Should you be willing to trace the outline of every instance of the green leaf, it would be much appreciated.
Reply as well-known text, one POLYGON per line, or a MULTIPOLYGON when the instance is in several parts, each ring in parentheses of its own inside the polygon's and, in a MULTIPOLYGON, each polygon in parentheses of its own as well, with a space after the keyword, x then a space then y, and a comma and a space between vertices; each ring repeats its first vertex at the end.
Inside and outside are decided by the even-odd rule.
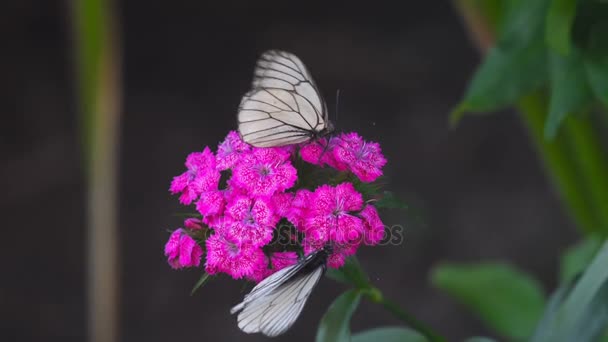
POLYGON ((542 39, 538 38, 529 46, 524 47, 508 48, 500 46, 491 49, 483 63, 478 69, 469 85, 463 100, 451 114, 450 119, 451 124, 456 124, 466 112, 484 112, 502 109, 512 104, 525 94, 537 88, 545 82, 547 77, 545 51, 542 39))
POLYGON ((316 337, 316 342, 348 342, 350 339, 350 320, 360 301, 361 294, 360 291, 352 289, 339 296, 332 304, 321 320, 318 329, 316 337))
POLYGON ((192 296, 197 290, 203 286, 212 278, 208 273, 204 273, 199 279, 194 286, 191 291, 190 295, 192 296))
POLYGON ((541 288, 535 279, 508 264, 487 262, 476 264, 444 264, 437 267, 433 270, 431 278, 433 285, 441 289, 457 299, 464 305, 479 315, 484 322, 496 330, 500 334, 512 339, 523 339, 529 337, 534 330, 535 325, 542 312, 544 304, 544 298, 541 288))
POLYGON ((543 23, 549 0, 514 0, 506 2, 506 13, 499 31, 501 33, 497 45, 491 49, 480 66, 475 73, 460 104, 453 110, 450 116, 450 123, 455 126, 466 112, 485 112, 499 110, 513 104, 525 94, 541 86, 547 79, 545 46, 543 36, 543 23))
POLYGON ((608 266, 608 242, 605 242, 600 250, 575 286, 569 293, 558 311, 547 325, 549 334, 546 338, 537 340, 541 342, 550 341, 554 342, 569 341, 595 341, 600 337, 608 323, 608 266))
POLYGON ((352 336, 351 342, 424 342, 429 341, 424 336, 411 329, 402 327, 385 327, 381 328, 377 328, 358 333, 352 336))
POLYGON ((582 111, 582 109, 592 101, 593 95, 587 81, 585 66, 583 59, 580 53, 577 49, 572 49, 568 56, 563 56, 553 51, 549 51, 550 72, 551 94, 549 109, 549 114, 546 120, 544 133, 546 138, 550 139, 554 138, 560 125, 568 114, 582 111))
POLYGON ((512 44, 522 46, 528 45, 539 37, 542 37, 544 32, 544 24, 547 11, 551 0, 511 0, 507 1, 503 1, 503 7, 504 16, 498 29, 499 33, 499 44, 512 44))
POLYGON ((536 342, 545 341, 552 335, 553 322, 560 307, 563 301, 574 286, 575 280, 573 279, 555 289, 546 306, 542 317, 530 342, 536 342))
POLYGON ((567 249, 561 257, 560 264, 560 278, 561 282, 567 282, 572 280, 577 275, 583 272, 584 270, 589 264, 601 246, 601 239, 596 236, 590 236, 571 247, 567 249))
POLYGON ((361 289, 365 289, 371 286, 367 275, 363 269, 355 256, 350 256, 352 257, 347 258, 344 265, 338 270, 334 269, 328 269, 326 275, 330 278, 339 282, 350 284, 357 288, 361 289))
POLYGON ((544 317, 535 334, 533 342, 564 341, 596 341, 602 336, 608 323, 608 271, 606 267, 608 260, 608 242, 606 242, 575 285, 572 287, 572 281, 558 289, 550 301, 544 317))
POLYGON ((556 52, 566 56, 570 53, 571 45, 571 33, 572 27, 576 13, 577 0, 552 0, 547 15, 545 37, 547 45, 556 52))
POLYGON ((587 77, 592 90, 597 98, 606 106, 608 106, 608 22, 604 21, 597 24, 592 28, 589 37, 588 47, 585 54, 585 65, 587 73, 587 77))
POLYGON ((389 191, 384 191, 382 197, 378 200, 373 203, 377 208, 394 209, 407 209, 408 207, 406 203, 400 199, 393 193, 389 191))

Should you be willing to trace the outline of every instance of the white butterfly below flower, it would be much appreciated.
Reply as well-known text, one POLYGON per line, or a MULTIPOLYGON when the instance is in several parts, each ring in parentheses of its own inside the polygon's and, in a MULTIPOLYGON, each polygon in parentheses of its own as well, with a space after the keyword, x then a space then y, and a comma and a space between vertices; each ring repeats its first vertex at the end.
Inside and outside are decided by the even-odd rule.
POLYGON ((325 272, 327 259, 332 252, 332 248, 329 244, 325 247, 310 254, 294 265, 282 269, 268 277, 255 286, 244 298, 242 302, 231 309, 231 314, 237 313, 238 326, 244 333, 261 333, 270 337, 278 336, 288 330, 298 318, 308 298, 318 282, 325 272))
POLYGON ((275 50, 271 50, 262 54, 258 61, 255 69, 252 90, 244 95, 239 107, 238 118, 238 128, 242 138, 247 143, 257 147, 269 147, 290 145, 305 142, 328 134, 334 129, 328 118, 328 113, 326 105, 312 77, 300 59, 291 53, 275 50))

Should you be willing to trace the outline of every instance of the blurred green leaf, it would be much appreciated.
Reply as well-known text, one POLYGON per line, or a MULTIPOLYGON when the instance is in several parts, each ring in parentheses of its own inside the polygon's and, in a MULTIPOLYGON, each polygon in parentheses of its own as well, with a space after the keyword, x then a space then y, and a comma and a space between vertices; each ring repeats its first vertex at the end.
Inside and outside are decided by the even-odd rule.
POLYGON ((543 84, 547 79, 545 51, 543 41, 539 37, 529 46, 524 47, 508 48, 498 46, 490 50, 486 58, 478 69, 469 85, 463 100, 451 114, 450 119, 451 124, 456 124, 466 112, 484 112, 502 109, 512 104, 522 96, 543 84))
POLYGON ((402 327, 385 327, 381 328, 377 328, 357 333, 351 337, 351 342, 424 342, 429 341, 424 336, 411 329, 402 327))
POLYGON ((547 15, 545 37, 547 45, 556 52, 563 55, 567 55, 570 53, 571 45, 571 32, 576 12, 577 0, 552 0, 547 15))
POLYGON ((464 305, 476 313, 490 326, 503 335, 512 339, 523 339, 529 337, 534 330, 535 325, 542 312, 544 304, 543 292, 535 279, 508 264, 487 262, 476 264, 446 264, 440 265, 433 270, 431 279, 433 284, 457 299, 464 305))
POLYGON ((406 203, 400 199, 393 193, 389 191, 384 191, 382 197, 377 201, 373 203, 377 208, 394 209, 407 209, 408 207, 406 203))
POLYGON ((569 292, 565 286, 557 292, 548 306, 550 315, 545 315, 535 335, 534 342, 597 341, 602 335, 608 322, 608 266, 608 242, 606 242, 574 287, 569 292), (564 298, 557 311, 554 307, 560 298, 564 298))
POLYGON ((560 125, 569 113, 579 112, 592 101, 593 95, 587 81, 584 62, 582 57, 577 49, 572 49, 567 57, 553 51, 549 51, 551 95, 549 109, 549 114, 546 119, 544 132, 545 138, 554 139, 560 125))
POLYGON ((556 315, 551 330, 554 334, 547 341, 593 341, 603 332, 604 328, 608 322, 608 266, 608 242, 606 242, 596 256, 567 297, 564 301, 559 311, 556 315))
POLYGON ((525 94, 541 86, 547 79, 545 43, 543 37, 543 24, 549 0, 513 0, 505 3, 506 7, 505 14, 499 29, 500 35, 497 45, 489 51, 483 62, 476 71, 461 102, 452 112, 450 116, 450 123, 455 126, 466 112, 478 113, 499 110, 513 104, 525 94))
POLYGON ((350 256, 352 257, 347 258, 344 265, 339 269, 328 269, 326 275, 330 278, 339 282, 350 284, 357 288, 362 289, 369 288, 370 286, 368 277, 355 256, 350 256))
POLYGON ((585 56, 585 65, 587 73, 587 77, 592 90, 597 98, 606 106, 608 106, 608 20, 594 25, 589 34, 588 46, 585 56))
POLYGON ((360 291, 354 289, 346 292, 339 296, 332 304, 324 315, 319 325, 316 337, 316 342, 348 342, 350 339, 350 320, 360 301, 361 295, 360 291))
POLYGON ((211 278, 211 277, 208 273, 204 273, 199 279, 196 283, 192 289, 190 293, 191 296, 195 294, 194 293, 208 282, 211 278))
POLYGON ((601 239, 596 236, 589 236, 575 245, 567 249, 561 257, 560 264, 560 281, 564 283, 572 280, 577 275, 583 272, 584 270, 589 264, 601 246, 601 239))
POLYGON ((530 342, 537 342, 544 341, 551 336, 551 332, 553 321, 563 301, 574 286, 575 280, 573 279, 558 287, 551 295, 546 306, 542 317, 530 342))
POLYGON ((507 46, 524 46, 532 44, 532 42, 543 36, 546 15, 551 0, 510 0, 506 1, 502 1, 504 14, 498 29, 499 36, 498 43, 507 46))

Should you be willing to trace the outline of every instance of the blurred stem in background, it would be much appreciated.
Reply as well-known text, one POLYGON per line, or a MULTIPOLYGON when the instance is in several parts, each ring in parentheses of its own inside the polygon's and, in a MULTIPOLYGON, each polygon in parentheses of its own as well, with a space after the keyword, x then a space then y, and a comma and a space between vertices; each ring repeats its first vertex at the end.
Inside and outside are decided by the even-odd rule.
MULTIPOLYGON (((515 105, 545 166, 545 171, 552 180, 565 206, 579 229, 588 234, 598 234, 604 237, 608 234, 608 157, 602 149, 598 133, 601 128, 593 126, 590 113, 569 112, 559 125, 560 131, 553 137, 548 137, 548 127, 551 123, 548 92, 543 90, 535 90, 518 99, 515 105)), ((514 18, 503 1, 493 0, 455 0, 454 5, 461 15, 472 40, 484 55, 495 45, 497 32, 510 20, 514 23, 514 18)), ((461 106, 452 117, 453 121, 458 120, 464 111, 472 110, 479 112, 479 108, 469 108, 465 100, 461 106)), ((519 22, 521 32, 514 32, 522 36, 529 33, 523 31, 534 24, 534 19, 530 16, 526 22, 519 22)), ((551 18, 547 18, 547 41, 555 41, 560 32, 554 34, 549 28, 551 18)), ((530 1, 529 12, 534 11, 533 6, 542 7, 542 1, 530 1)), ((567 39, 570 32, 568 28, 564 34, 567 39)), ((560 96, 552 95, 559 100, 560 96)), ((569 12, 575 10, 568 7, 569 12)))
POLYGON ((116 18, 110 1, 100 0, 73 0, 71 3, 74 44, 77 66, 76 72, 83 146, 83 158, 86 167, 88 187, 87 217, 88 289, 88 340, 96 342, 116 341, 118 337, 118 310, 119 297, 118 288, 117 203, 117 196, 118 146, 121 96, 120 65, 120 56, 116 18))

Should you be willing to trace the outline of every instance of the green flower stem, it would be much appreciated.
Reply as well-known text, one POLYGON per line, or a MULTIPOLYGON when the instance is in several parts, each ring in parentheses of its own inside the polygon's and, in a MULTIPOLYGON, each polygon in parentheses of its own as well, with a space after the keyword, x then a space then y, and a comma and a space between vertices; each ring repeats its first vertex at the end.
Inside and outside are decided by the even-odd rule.
POLYGON ((76 0, 70 2, 72 12, 70 16, 74 37, 74 47, 82 140, 83 160, 86 166, 88 186, 87 211, 87 318, 88 340, 93 342, 116 341, 119 336, 120 293, 119 268, 119 237, 117 227, 117 193, 119 134, 121 98, 120 45, 118 41, 117 24, 112 0, 76 0))
POLYGON ((602 150, 600 141, 588 115, 578 117, 571 115, 565 124, 564 128, 568 136, 574 152, 573 156, 579 167, 580 178, 591 201, 589 204, 594 212, 598 225, 594 230, 604 236, 608 234, 608 163, 606 159, 606 153, 602 150))
MULTIPOLYGON (((552 141, 546 141, 543 135, 548 107, 545 94, 538 92, 521 98, 517 107, 521 114, 521 119, 527 127, 532 140, 544 163, 546 172, 552 180, 569 213, 580 229, 587 233, 598 233, 605 237, 608 233, 608 156, 601 150, 599 142, 588 117, 582 118, 572 118, 563 123, 561 134, 552 141)), ((495 32, 501 20, 500 1, 455 0, 453 2, 472 38, 481 52, 485 52, 493 44, 495 32)))
POLYGON ((367 299, 374 303, 382 305, 389 313, 401 320, 410 327, 422 334, 431 342, 443 342, 447 340, 445 338, 437 334, 430 328, 402 309, 392 301, 385 298, 380 290, 374 287, 361 290, 367 299))
POLYGON ((432 329, 421 322, 395 304, 391 301, 385 298, 380 289, 376 288, 370 283, 369 278, 358 261, 356 257, 353 256, 347 259, 343 267, 337 270, 329 270, 327 275, 334 280, 344 283, 349 284, 355 288, 371 302, 382 305, 386 310, 409 326, 425 336, 430 342, 444 342, 446 339, 436 333, 432 329))
MULTIPOLYGON (((570 148, 567 142, 567 135, 561 134, 551 141, 544 140, 544 128, 547 109, 547 102, 542 94, 537 93, 526 96, 520 100, 518 107, 522 119, 526 125, 533 141, 544 162, 546 170, 549 174, 557 188, 570 213, 580 228, 589 234, 598 230, 598 222, 589 200, 582 189, 586 188, 582 183, 573 159, 568 154, 570 148)), ((564 127, 569 125, 564 123, 564 127)))

